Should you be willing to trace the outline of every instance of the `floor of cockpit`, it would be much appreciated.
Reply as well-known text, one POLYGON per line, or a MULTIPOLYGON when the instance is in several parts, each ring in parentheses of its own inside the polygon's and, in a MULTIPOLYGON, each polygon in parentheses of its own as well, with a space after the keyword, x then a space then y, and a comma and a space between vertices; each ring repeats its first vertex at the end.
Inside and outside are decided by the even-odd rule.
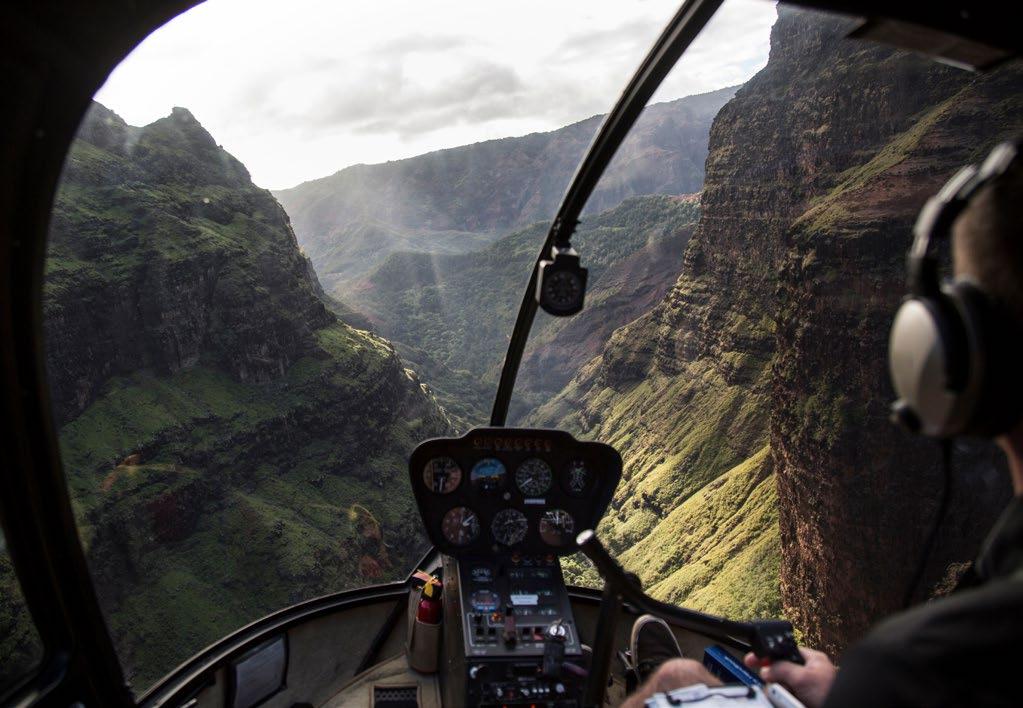
POLYGON ((438 674, 422 674, 410 669, 404 652, 381 662, 356 676, 334 696, 322 705, 322 708, 369 708, 381 705, 383 697, 390 698, 401 694, 401 689, 412 689, 419 708, 441 708, 441 698, 438 674))

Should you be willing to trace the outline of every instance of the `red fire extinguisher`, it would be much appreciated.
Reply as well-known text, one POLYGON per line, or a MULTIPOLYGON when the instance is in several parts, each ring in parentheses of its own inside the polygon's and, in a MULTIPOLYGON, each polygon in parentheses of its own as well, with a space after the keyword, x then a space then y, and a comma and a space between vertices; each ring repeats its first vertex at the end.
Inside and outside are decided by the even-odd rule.
POLYGON ((418 604, 416 615, 417 620, 427 624, 439 624, 441 620, 441 612, 442 604, 440 598, 442 587, 440 581, 432 578, 423 587, 421 593, 421 598, 418 604))

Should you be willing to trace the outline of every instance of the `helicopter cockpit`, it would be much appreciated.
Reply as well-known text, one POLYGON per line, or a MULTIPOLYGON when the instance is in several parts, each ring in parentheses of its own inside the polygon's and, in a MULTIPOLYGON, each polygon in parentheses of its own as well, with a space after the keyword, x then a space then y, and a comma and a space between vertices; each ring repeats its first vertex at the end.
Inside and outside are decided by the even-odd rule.
MULTIPOLYGON (((939 4, 923 10, 894 3, 686 0, 668 20, 603 23, 589 6, 532 6, 545 25, 511 2, 498 32, 487 8, 354 8, 342 43, 329 22, 292 22, 302 9, 172 0, 91 3, 71 9, 20 0, 5 8, 0 55, 13 68, 0 197, 4 442, 12 457, 0 485, 0 704, 126 708, 457 708, 462 706, 588 708, 621 704, 643 681, 630 630, 643 614, 662 619, 680 649, 749 701, 790 708, 802 705, 778 683, 766 683, 742 664, 744 656, 804 663, 799 643, 839 653, 883 616, 954 587, 1008 491, 992 453, 970 442, 937 452, 899 437, 887 420, 886 326, 903 290, 905 250, 915 214, 952 169, 1022 127, 1020 41, 999 3, 939 4), (559 83, 527 96, 521 85, 564 70, 595 86, 612 79, 579 69, 595 54, 628 65, 628 80, 609 112, 593 118, 590 97, 565 112, 551 105, 578 97, 559 83), (214 115, 178 107, 156 119, 127 120, 98 99, 144 102, 187 71, 210 77, 204 90, 227 108, 214 115), (312 145, 299 157, 268 148, 256 115, 270 116, 312 145), (344 146, 385 143, 406 151, 361 157, 327 178, 344 146), (343 58, 269 58, 277 30, 292 52, 320 42, 343 58), (175 42, 139 44, 170 21, 179 22, 175 42), (973 475, 969 484, 947 476, 952 453, 973 475), (152 76, 121 62, 135 46, 152 76), (513 71, 497 62, 498 50, 527 58, 513 71), (376 28, 395 25, 407 33, 377 42, 376 28), (251 79, 242 74, 259 53, 268 57, 251 79), (464 115, 486 127, 463 139, 464 115), (242 41, 256 52, 241 60, 230 54, 242 41), (440 31, 463 20, 465 37, 440 31), (204 52, 224 38, 220 60, 204 52), (523 51, 531 39, 551 52, 523 51)), ((662 692, 651 706, 682 700, 662 692)))

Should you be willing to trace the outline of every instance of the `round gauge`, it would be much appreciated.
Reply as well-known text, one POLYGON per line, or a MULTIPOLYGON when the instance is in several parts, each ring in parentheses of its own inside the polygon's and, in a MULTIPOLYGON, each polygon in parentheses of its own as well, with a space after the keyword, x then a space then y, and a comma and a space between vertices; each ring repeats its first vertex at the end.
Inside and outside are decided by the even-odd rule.
POLYGON ((496 611, 500 604, 500 599, 497 593, 489 590, 478 590, 470 595, 470 603, 473 611, 480 613, 491 613, 496 611))
POLYGON ((458 487, 462 478, 462 470, 451 457, 439 457, 430 460, 425 466, 423 472, 424 483, 430 491, 440 494, 448 494, 458 487))
POLYGON ((485 458, 478 461, 471 470, 470 479, 480 492, 490 492, 495 491, 503 487, 505 483, 506 473, 505 467, 501 461, 495 458, 485 458))
POLYGON ((492 532, 495 539, 503 545, 510 546, 517 544, 524 539, 528 529, 528 521, 523 513, 514 509, 505 509, 498 512, 494 517, 492 524, 492 532))
POLYGON ((571 311, 577 309, 582 298, 584 285, 580 276, 577 272, 559 269, 543 279, 542 289, 546 302, 559 311, 571 311))
POLYGON ((534 497, 545 494, 550 487, 552 479, 552 473, 548 464, 539 458, 530 458, 523 462, 518 468, 515 474, 516 484, 523 495, 534 497))
POLYGON ((478 537, 480 530, 480 524, 479 519, 475 512, 466 507, 455 507, 446 513, 442 521, 442 532, 445 539, 456 546, 465 546, 471 544, 478 537))
POLYGON ((554 546, 566 546, 572 541, 575 524, 574 519, 567 511, 560 509, 553 509, 545 512, 540 520, 539 529, 541 538, 548 544, 554 546))
POLYGON ((577 496, 582 496, 587 492, 592 484, 593 476, 591 472, 584 461, 580 460, 574 460, 569 464, 564 482, 565 489, 570 495, 577 496))

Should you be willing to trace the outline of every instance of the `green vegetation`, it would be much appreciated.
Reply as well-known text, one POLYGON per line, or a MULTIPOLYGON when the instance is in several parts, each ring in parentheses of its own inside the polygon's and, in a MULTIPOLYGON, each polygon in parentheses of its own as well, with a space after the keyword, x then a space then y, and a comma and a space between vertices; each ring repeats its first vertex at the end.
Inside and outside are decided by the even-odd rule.
MULTIPOLYGON (((748 617, 780 615, 778 519, 768 439, 773 325, 766 303, 748 303, 749 294, 742 290, 723 292, 710 271, 684 271, 668 296, 645 314, 615 331, 597 357, 589 361, 565 388, 526 420, 531 424, 559 426, 614 445, 624 455, 624 476, 598 532, 627 568, 637 573, 654 596, 710 611, 748 617)), ((566 562, 566 575, 573 583, 596 584, 600 581, 582 558, 566 562)), ((701 244, 693 240, 686 261, 701 244)))
POLYGON ((879 176, 890 170, 908 158, 917 147, 921 139, 931 131, 961 101, 960 91, 933 107, 926 110, 908 129, 888 142, 869 160, 838 175, 837 185, 827 193, 811 199, 808 210, 794 223, 794 227, 802 227, 811 232, 825 233, 834 230, 836 226, 849 221, 850 214, 843 203, 853 193, 866 188, 879 176))
MULTIPOLYGON (((332 312, 353 313, 345 305, 325 298, 299 249, 284 212, 269 193, 252 185, 243 166, 221 149, 185 110, 143 128, 132 128, 104 108, 95 106, 71 152, 54 211, 44 302, 48 365, 64 464, 89 565, 117 647, 134 688, 141 690, 205 645, 274 610, 317 595, 403 576, 426 548, 406 475, 407 454, 419 441, 450 429, 446 417, 386 340, 338 321, 332 312)), ((6 603, 0 607, 0 626, 25 634, 6 603)))
POLYGON ((733 617, 778 617, 781 613, 778 579, 780 556, 775 486, 769 448, 765 446, 752 457, 726 472, 677 507, 649 534, 623 554, 622 561, 636 570, 653 595, 671 602, 683 602, 690 607, 733 617))
MULTIPOLYGON (((383 334, 396 343, 399 353, 427 380, 448 412, 464 427, 485 422, 522 292, 545 232, 545 225, 537 224, 507 236, 481 251, 459 256, 412 253, 394 253, 364 281, 342 295, 372 319, 383 334)), ((586 311, 569 321, 538 315, 517 388, 517 416, 544 400, 568 383, 576 368, 597 353, 613 329, 629 321, 659 298, 677 277, 682 251, 699 214, 696 200, 659 195, 627 199, 620 206, 584 220, 574 241, 590 271, 586 311)))
POLYGON ((13 682, 35 666, 42 656, 42 645, 29 615, 6 548, 6 541, 0 531, 0 686, 9 687, 13 682))

